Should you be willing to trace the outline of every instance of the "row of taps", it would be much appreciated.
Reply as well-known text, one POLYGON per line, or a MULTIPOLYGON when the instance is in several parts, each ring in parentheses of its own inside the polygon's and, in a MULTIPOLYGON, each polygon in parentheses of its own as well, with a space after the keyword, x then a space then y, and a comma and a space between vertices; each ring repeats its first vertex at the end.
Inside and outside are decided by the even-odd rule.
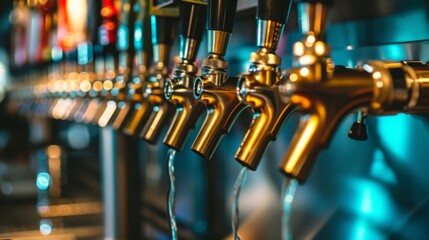
POLYGON ((192 151, 207 159, 212 157, 223 136, 230 131, 240 113, 247 107, 253 111, 253 119, 235 155, 235 159, 245 167, 255 171, 271 142, 275 140, 288 118, 295 112, 302 113, 300 124, 287 149, 279 168, 287 177, 297 179, 301 184, 305 181, 321 150, 327 147, 334 132, 344 117, 351 113, 358 112, 358 118, 349 133, 350 138, 364 141, 367 137, 365 119, 368 115, 389 115, 399 113, 417 114, 426 112, 429 108, 429 66, 419 61, 403 61, 373 60, 351 69, 335 65, 331 57, 331 48, 325 39, 333 0, 301 0, 295 5, 290 1, 274 0, 258 1, 256 22, 257 26, 256 52, 251 53, 248 71, 235 78, 228 74, 228 64, 224 57, 227 51, 232 32, 238 0, 210 0, 206 2, 186 0, 180 1, 180 61, 176 63, 173 72, 168 68, 171 63, 170 51, 175 37, 175 25, 179 20, 178 11, 151 13, 145 1, 123 0, 119 14, 112 1, 103 1, 101 12, 103 23, 99 29, 99 44, 93 47, 86 41, 77 44, 76 51, 65 52, 63 65, 54 62, 47 74, 37 77, 37 83, 18 83, 11 85, 9 109, 13 112, 21 112, 80 122, 97 124, 101 127, 110 126, 131 136, 138 136, 153 144, 157 143, 163 129, 169 127, 163 142, 171 149, 181 151, 187 137, 201 116, 205 113, 205 119, 191 147, 192 151), (298 22, 304 38, 293 45, 293 66, 281 72, 281 59, 276 52, 292 6, 297 6, 299 18, 298 22), (207 29, 207 56, 203 59, 201 69, 196 63, 197 53, 204 33, 207 29), (149 35, 153 49, 153 64, 151 65, 142 43, 149 35))

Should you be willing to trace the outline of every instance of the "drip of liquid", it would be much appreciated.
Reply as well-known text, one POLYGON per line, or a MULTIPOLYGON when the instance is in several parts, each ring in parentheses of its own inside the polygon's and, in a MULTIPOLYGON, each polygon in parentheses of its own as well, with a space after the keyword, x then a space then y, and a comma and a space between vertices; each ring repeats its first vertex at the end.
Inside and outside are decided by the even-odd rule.
POLYGON ((177 240, 177 228, 174 210, 175 202, 175 183, 174 168, 174 164, 175 154, 177 152, 173 149, 169 149, 168 152, 167 156, 168 162, 168 170, 170 182, 170 186, 168 196, 168 213, 170 221, 171 235, 173 240, 177 240))
POLYGON ((239 197, 241 188, 245 183, 248 172, 249 169, 247 167, 243 167, 240 172, 238 177, 234 185, 234 192, 233 190, 234 196, 234 200, 232 210, 232 217, 233 215, 232 222, 232 228, 235 240, 240 240, 240 238, 238 234, 239 222, 239 197))
POLYGON ((286 178, 283 184, 282 195, 283 212, 282 219, 282 240, 292 240, 292 236, 291 232, 290 223, 291 212, 292 204, 298 182, 296 179, 286 178))

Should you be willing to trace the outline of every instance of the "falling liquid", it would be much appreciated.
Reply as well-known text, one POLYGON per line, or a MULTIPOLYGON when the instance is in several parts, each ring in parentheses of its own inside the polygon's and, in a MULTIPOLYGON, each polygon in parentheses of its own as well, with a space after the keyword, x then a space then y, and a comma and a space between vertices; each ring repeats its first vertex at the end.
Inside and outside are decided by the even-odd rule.
POLYGON ((247 175, 249 169, 247 167, 243 167, 240 172, 238 177, 234 185, 234 190, 233 192, 234 196, 234 200, 232 210, 232 228, 235 240, 240 240, 240 238, 238 234, 239 222, 239 197, 241 188, 245 183, 247 175))
POLYGON ((170 185, 168 197, 168 213, 170 221, 171 235, 173 240, 177 240, 177 229, 175 215, 174 211, 175 199, 175 186, 174 165, 174 160, 176 151, 173 149, 169 149, 167 154, 168 162, 168 170, 170 182, 170 185))
POLYGON ((292 238, 291 230, 290 225, 290 221, 292 204, 298 182, 296 179, 286 178, 283 184, 282 195, 283 206, 282 225, 282 240, 291 240, 292 238))

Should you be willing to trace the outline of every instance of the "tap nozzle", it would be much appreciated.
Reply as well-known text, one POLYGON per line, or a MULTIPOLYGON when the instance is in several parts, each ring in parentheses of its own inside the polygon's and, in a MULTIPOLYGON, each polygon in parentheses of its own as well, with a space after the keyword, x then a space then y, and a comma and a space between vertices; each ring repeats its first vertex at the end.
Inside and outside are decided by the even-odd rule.
POLYGON ((382 115, 400 113, 417 113, 426 112, 429 108, 427 104, 429 89, 427 82, 429 71, 428 66, 420 62, 410 61, 405 62, 371 61, 356 70, 348 69, 341 67, 336 67, 332 78, 316 83, 300 82, 295 76, 291 78, 294 70, 296 75, 300 71, 293 69, 288 75, 289 79, 286 88, 289 92, 291 102, 300 106, 300 110, 308 115, 302 120, 297 132, 293 138, 289 148, 280 168, 286 174, 304 182, 319 152, 328 145, 333 133, 342 119, 349 113, 360 108, 365 109, 369 114, 382 115))
POLYGON ((213 155, 221 139, 231 128, 240 113, 246 106, 239 101, 236 96, 236 85, 239 78, 228 77, 228 65, 223 58, 227 49, 237 5, 237 1, 217 0, 208 0, 208 22, 207 26, 208 40, 208 51, 209 55, 203 60, 203 67, 201 71, 201 76, 197 77, 194 83, 193 90, 195 99, 204 104, 207 110, 207 114, 203 124, 191 148, 196 153, 206 158, 210 159, 213 155))
POLYGON ((247 107, 238 100, 236 96, 236 87, 238 79, 230 77, 223 85, 216 85, 212 78, 212 77, 217 78, 217 72, 208 73, 210 72, 205 72, 195 80, 194 87, 194 94, 195 98, 205 105, 207 109, 207 114, 204 122, 191 148, 195 152, 208 159, 212 157, 222 137, 229 132, 232 126, 243 109, 247 107))
POLYGON ((237 89, 237 95, 239 100, 250 107, 253 113, 253 119, 239 148, 235 155, 235 159, 252 170, 256 170, 264 154, 271 142, 275 140, 279 132, 286 120, 295 109, 288 101, 283 99, 280 94, 279 87, 283 80, 280 71, 281 58, 274 53, 280 40, 292 1, 271 0, 271 1, 258 1, 257 28, 257 45, 260 49, 256 52, 252 53, 250 58, 251 64, 247 73, 242 75, 238 82, 237 89))
POLYGON ((280 167, 281 171, 301 182, 305 181, 313 163, 321 150, 327 146, 332 135, 341 120, 350 112, 370 104, 374 95, 373 75, 362 69, 349 69, 339 66, 335 67, 330 58, 330 47, 324 42, 326 30, 329 5, 328 1, 316 0, 305 0, 298 5, 301 28, 304 34, 304 39, 294 45, 293 52, 299 67, 291 69, 287 71, 285 88, 289 101, 296 106, 305 114, 301 119, 300 125, 292 140, 280 167))
POLYGON ((165 92, 165 98, 175 105, 176 111, 173 119, 166 135, 164 139, 164 143, 171 148, 177 150, 181 150, 191 129, 195 127, 196 122, 203 111, 203 105, 194 98, 193 93, 193 84, 196 77, 197 67, 192 63, 195 61, 199 45, 202 38, 206 16, 206 4, 202 2, 182 2, 181 17, 180 46, 180 54, 181 62, 175 66, 175 70, 172 79, 166 81, 164 92, 165 92))
POLYGON ((154 60, 155 64, 150 68, 149 73, 150 75, 144 85, 144 98, 152 108, 150 115, 141 132, 140 136, 151 144, 155 144, 161 133, 161 130, 164 128, 171 116, 172 108, 172 104, 165 99, 164 88, 165 82, 167 81, 169 72, 168 65, 170 51, 170 47, 173 43, 174 37, 176 17, 164 17, 152 15, 151 20, 152 39, 154 60))

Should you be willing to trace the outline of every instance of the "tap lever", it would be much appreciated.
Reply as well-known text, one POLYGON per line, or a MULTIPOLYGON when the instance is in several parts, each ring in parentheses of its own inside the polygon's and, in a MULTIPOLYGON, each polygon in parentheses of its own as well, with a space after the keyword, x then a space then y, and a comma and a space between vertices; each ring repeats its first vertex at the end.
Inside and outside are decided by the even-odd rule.
POLYGON ((310 43, 314 43, 317 41, 324 41, 325 39, 326 30, 328 23, 329 9, 333 4, 333 0, 301 0, 298 5, 298 13, 300 21, 299 22, 300 28, 303 34, 310 36, 310 43))
POLYGON ((209 0, 208 3, 209 5, 207 14, 208 16, 207 26, 207 30, 223 31, 231 34, 237 6, 237 0, 209 0))
POLYGON ((227 49, 232 31, 233 26, 233 22, 235 15, 237 4, 237 0, 208 0, 208 16, 207 27, 208 33, 208 51, 210 56, 203 61, 203 66, 211 66, 217 68, 226 69, 227 65, 222 58, 225 54, 227 49))
POLYGON ((174 29, 177 18, 175 17, 160 16, 152 15, 151 18, 152 43, 153 47, 153 59, 155 63, 163 63, 165 66, 169 60, 170 48, 174 41, 174 37, 175 33, 174 29))
POLYGON ((353 124, 349 131, 348 136, 353 139, 356 140, 360 141, 364 141, 368 139, 368 134, 366 122, 367 115, 363 111, 359 111, 357 114, 357 121, 353 123, 353 124))
POLYGON ((257 15, 257 19, 264 20, 269 20, 277 22, 281 24, 283 24, 287 21, 293 0, 258 0, 257 15))
POLYGON ((180 36, 185 38, 189 38, 201 41, 204 32, 204 28, 206 21, 206 16, 207 18, 206 12, 207 4, 203 2, 189 1, 182 1, 181 15, 181 19, 180 36))
POLYGON ((174 33, 175 23, 178 19, 176 17, 162 16, 152 15, 151 18, 152 41, 152 45, 159 44, 163 44, 172 45, 174 40, 174 33))
POLYGON ((180 58, 187 61, 191 63, 195 60, 204 31, 204 25, 206 22, 206 11, 207 5, 203 2, 183 1, 181 5, 181 10, 180 43, 180 58))
POLYGON ((206 4, 201 2, 187 1, 182 2, 181 22, 180 41, 180 57, 182 61, 175 66, 175 70, 172 79, 166 81, 164 88, 165 98, 175 105, 175 114, 167 133, 164 139, 164 143, 172 149, 181 150, 191 129, 195 127, 196 122, 201 114, 203 109, 203 105, 194 99, 193 92, 193 84, 195 80, 197 68, 192 62, 195 60, 204 29, 204 25, 206 18, 206 4))

